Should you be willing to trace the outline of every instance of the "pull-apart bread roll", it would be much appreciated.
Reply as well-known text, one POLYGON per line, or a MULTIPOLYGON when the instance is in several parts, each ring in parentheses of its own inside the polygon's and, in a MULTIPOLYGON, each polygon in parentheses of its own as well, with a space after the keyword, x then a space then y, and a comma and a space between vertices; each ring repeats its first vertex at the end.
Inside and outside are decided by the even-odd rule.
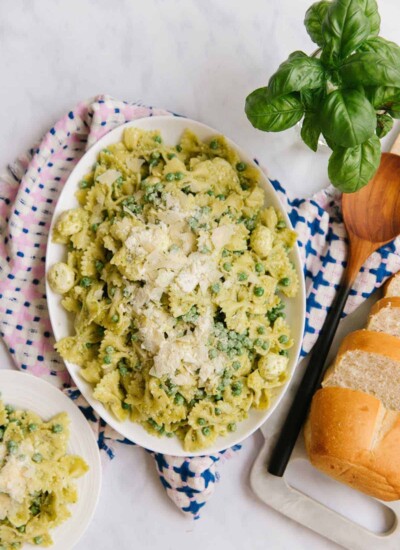
POLYGON ((305 428, 305 439, 308 455, 313 465, 328 475, 367 494, 385 501, 398 500, 400 495, 400 414, 396 411, 390 411, 385 408, 380 400, 373 396, 353 389, 338 387, 326 387, 317 392, 313 400, 309 419, 305 428))
POLYGON ((400 412, 400 338, 385 333, 368 330, 359 330, 348 335, 343 341, 335 362, 328 370, 320 390, 314 396, 309 417, 305 429, 306 448, 313 465, 332 477, 370 495, 383 500, 396 500, 400 498, 400 412))

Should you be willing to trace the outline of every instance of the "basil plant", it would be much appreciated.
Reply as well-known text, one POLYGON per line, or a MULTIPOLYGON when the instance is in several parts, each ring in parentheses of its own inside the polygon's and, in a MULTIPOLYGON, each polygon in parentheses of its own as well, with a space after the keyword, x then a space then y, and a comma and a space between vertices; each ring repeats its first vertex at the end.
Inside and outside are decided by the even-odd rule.
POLYGON ((380 139, 391 130, 394 118, 400 118, 400 46, 379 36, 380 20, 376 0, 323 0, 312 5, 306 13, 304 23, 308 33, 319 49, 310 56, 301 51, 293 52, 271 77, 267 86, 255 90, 246 99, 245 112, 253 126, 263 131, 274 132, 286 130, 302 120, 301 138, 313 151, 317 150, 319 138, 323 136, 332 151, 329 161, 328 170, 329 177, 334 186, 347 193, 356 191, 368 183, 375 173, 379 165, 381 152, 380 139))

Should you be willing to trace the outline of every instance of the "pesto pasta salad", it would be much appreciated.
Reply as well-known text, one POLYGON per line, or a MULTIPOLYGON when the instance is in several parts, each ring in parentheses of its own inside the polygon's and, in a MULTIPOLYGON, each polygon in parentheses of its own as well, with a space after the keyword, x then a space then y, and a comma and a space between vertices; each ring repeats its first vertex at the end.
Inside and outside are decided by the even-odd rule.
POLYGON ((250 408, 266 409, 274 388, 283 385, 287 377, 288 349, 294 344, 285 318, 283 297, 294 297, 298 289, 298 277, 288 254, 296 239, 295 233, 287 227, 280 213, 272 207, 265 207, 258 169, 243 162, 221 135, 203 143, 187 129, 177 146, 166 146, 159 132, 125 128, 122 141, 102 150, 92 171, 81 181, 77 193, 79 207, 63 212, 54 226, 53 241, 67 245, 67 259, 50 267, 48 277, 51 288, 62 295, 62 306, 75 316, 74 334, 60 340, 56 346, 63 358, 81 367, 80 375, 94 387, 94 397, 106 406, 120 420, 130 419, 141 424, 154 435, 180 438, 188 452, 207 447, 218 437, 236 429, 237 423, 247 417, 250 408))
POLYGON ((71 516, 67 506, 77 501, 77 494, 74 479, 80 477, 89 469, 83 458, 66 454, 69 435, 69 420, 66 413, 58 414, 46 423, 34 412, 18 410, 0 401, 0 549, 7 550, 22 548, 24 543, 30 543, 39 546, 49 546, 53 543, 49 531, 71 516))

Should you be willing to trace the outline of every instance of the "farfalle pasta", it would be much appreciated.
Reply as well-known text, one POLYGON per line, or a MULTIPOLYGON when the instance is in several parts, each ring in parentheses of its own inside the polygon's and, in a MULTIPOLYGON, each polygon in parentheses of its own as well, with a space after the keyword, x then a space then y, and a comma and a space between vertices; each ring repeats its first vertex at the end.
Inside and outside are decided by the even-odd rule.
POLYGON ((67 454, 67 447, 69 436, 69 420, 66 413, 60 413, 47 422, 43 421, 38 415, 30 411, 16 410, 11 405, 5 405, 0 399, 0 547, 6 550, 22 548, 25 543, 46 547, 52 545, 51 530, 70 517, 69 505, 77 501, 78 496, 74 480, 87 472, 88 466, 81 457, 67 454))
POLYGON ((259 184, 260 176, 257 169, 243 162, 221 135, 203 143, 187 129, 175 147, 165 145, 159 132, 126 128, 122 141, 103 149, 92 171, 81 181, 77 196, 79 207, 62 214, 55 224, 53 240, 67 246, 66 266, 51 266, 48 276, 52 289, 63 295, 62 304, 74 317, 74 334, 59 341, 56 348, 65 359, 79 365, 81 376, 94 386, 94 396, 120 419, 138 422, 154 435, 179 436, 187 452, 204 448, 218 437, 236 429, 236 423, 246 418, 251 408, 268 408, 273 390, 287 379, 288 350, 293 344, 285 318, 283 297, 295 297, 299 280, 289 256, 296 234, 287 227, 280 213, 271 206, 264 207, 264 192, 259 184), (69 274, 68 282, 59 279, 62 272, 69 274), (70 272, 75 274, 71 287, 70 272))

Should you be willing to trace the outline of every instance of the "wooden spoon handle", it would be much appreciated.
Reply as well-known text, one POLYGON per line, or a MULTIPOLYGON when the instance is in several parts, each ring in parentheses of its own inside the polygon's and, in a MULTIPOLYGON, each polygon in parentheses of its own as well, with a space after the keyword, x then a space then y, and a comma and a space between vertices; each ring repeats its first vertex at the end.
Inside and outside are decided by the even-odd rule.
POLYGON ((344 282, 340 287, 327 316, 317 341, 310 355, 309 362, 280 433, 275 447, 272 453, 268 467, 269 473, 282 478, 304 421, 313 396, 322 380, 325 363, 351 287, 351 283, 347 282, 351 277, 344 275, 344 282))
POLYGON ((400 155, 400 132, 399 134, 396 138, 390 150, 391 153, 393 154, 400 155))

